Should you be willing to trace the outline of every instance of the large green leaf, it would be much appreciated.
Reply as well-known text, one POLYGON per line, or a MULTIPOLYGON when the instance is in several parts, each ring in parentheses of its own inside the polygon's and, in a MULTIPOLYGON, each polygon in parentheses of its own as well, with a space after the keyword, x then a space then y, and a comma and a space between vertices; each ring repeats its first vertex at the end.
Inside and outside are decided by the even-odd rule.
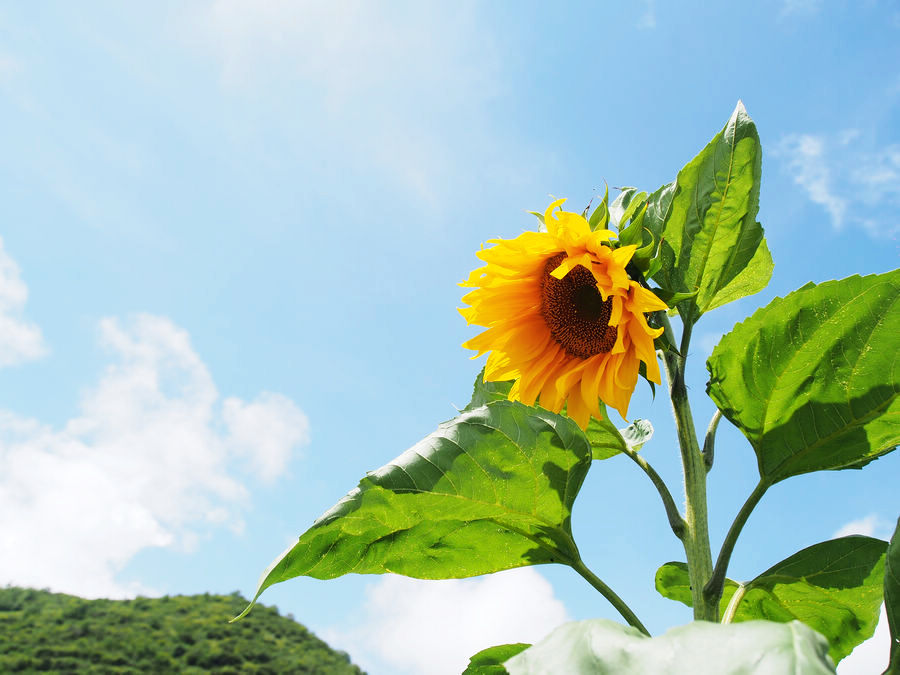
MULTIPOLYGON (((724 614, 736 591, 743 592, 732 621, 739 622, 761 619, 782 622, 799 620, 821 633, 829 640, 831 657, 837 663, 875 632, 882 600, 882 581, 884 577, 886 541, 862 536, 849 536, 820 543, 802 550, 767 570, 745 585, 727 579, 720 607, 720 614, 724 614)), ((667 563, 656 572, 656 588, 663 596, 692 606, 687 567, 684 563, 667 563)))
POLYGON ((591 450, 581 430, 568 418, 508 401, 500 401, 460 414, 381 469, 368 474, 356 487, 314 523, 262 576, 254 600, 270 585, 301 575, 327 580, 349 573, 371 574, 394 573, 425 579, 463 578, 528 565, 557 562, 571 565, 580 558, 570 532, 572 505, 591 464, 591 450))
POLYGON ((697 292, 696 296, 678 303, 679 312, 688 321, 695 321, 702 313, 764 288, 771 277, 773 262, 763 237, 763 227, 756 221, 761 173, 761 146, 755 125, 739 101, 728 123, 697 156, 680 171, 674 185, 664 186, 650 197, 644 224, 662 242, 661 259, 662 267, 653 277, 664 289, 680 292, 697 292))
MULTIPOLYGON (((607 459, 621 453, 627 446, 637 451, 653 436, 653 425, 647 420, 637 419, 624 429, 617 429, 610 419, 604 404, 600 402, 599 406, 604 415, 602 420, 591 418, 585 432, 592 449, 593 459, 598 460, 607 459)), ((483 382, 483 368, 475 380, 472 399, 463 411, 468 411, 495 401, 506 400, 513 383, 512 381, 493 382, 483 382)))
POLYGON ((515 643, 495 646, 483 650, 472 656, 466 669, 462 675, 509 675, 502 663, 531 646, 527 643, 515 643))
POLYGON ((900 439, 900 399, 900 365, 896 341, 900 331, 900 269, 888 273, 806 286, 763 307, 723 337, 706 363, 711 377, 706 389, 719 408, 749 439, 757 455, 760 475, 770 485, 791 476, 817 470, 856 468, 893 449, 900 439))
POLYGON ((504 665, 509 675, 596 675, 600 674, 633 675, 659 674, 674 675, 745 675, 751 673, 789 673, 793 675, 834 675, 834 666, 827 654, 828 645, 824 638, 800 622, 778 623, 763 621, 725 625, 699 621, 671 629, 661 636, 650 638, 633 628, 604 619, 592 619, 562 625, 539 642, 506 661, 504 665))
POLYGON ((895 675, 900 673, 900 520, 899 518, 888 548, 885 564, 884 589, 884 601, 890 632, 891 642, 889 666, 884 675, 895 675))

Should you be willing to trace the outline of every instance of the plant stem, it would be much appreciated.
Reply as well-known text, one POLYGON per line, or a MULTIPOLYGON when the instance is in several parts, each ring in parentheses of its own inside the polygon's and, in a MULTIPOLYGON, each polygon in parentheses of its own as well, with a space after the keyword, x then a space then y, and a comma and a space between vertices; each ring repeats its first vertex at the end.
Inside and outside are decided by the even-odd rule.
POLYGON ((589 569, 586 566, 579 557, 573 562, 573 568, 611 603, 626 621, 630 625, 636 628, 646 635, 650 636, 649 632, 626 603, 607 585, 589 569))
POLYGON ((708 427, 706 434, 702 453, 707 472, 711 470, 714 460, 714 452, 715 436, 718 424, 722 416, 721 410, 717 409, 713 415, 708 427))
POLYGON ((637 452, 628 447, 622 452, 632 459, 647 475, 653 483, 661 497, 665 508, 669 523, 673 531, 678 538, 682 539, 684 535, 685 527, 684 519, 682 518, 667 486, 663 480, 644 457, 637 452))
MULTIPOLYGON (((680 348, 680 355, 665 351, 663 360, 675 419, 684 473, 685 495, 684 535, 681 539, 683 544, 688 564, 695 620, 717 621, 718 617, 718 604, 708 602, 704 592, 713 570, 708 531, 706 483, 707 470, 698 442, 685 384, 685 363, 690 343, 692 323, 685 319, 680 348)), ((664 328, 671 331, 670 323, 664 311, 660 313, 664 328)))
POLYGON ((738 606, 746 593, 747 587, 745 584, 739 584, 724 613, 722 618, 721 623, 726 624, 732 622, 736 613, 738 606))
POLYGON ((703 590, 703 594, 709 602, 718 603, 723 591, 727 570, 735 544, 749 516, 769 487, 767 483, 761 479, 739 511, 724 540, 711 578, 703 590))

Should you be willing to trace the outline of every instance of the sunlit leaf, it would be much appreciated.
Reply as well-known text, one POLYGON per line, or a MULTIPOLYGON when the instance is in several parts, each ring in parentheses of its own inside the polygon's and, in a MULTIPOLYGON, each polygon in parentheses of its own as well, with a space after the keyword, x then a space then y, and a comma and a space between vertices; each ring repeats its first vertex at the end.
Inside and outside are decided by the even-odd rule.
POLYGON ((583 675, 606 673, 621 675, 745 675, 749 673, 789 673, 793 675, 833 675, 835 671, 827 653, 828 645, 823 637, 800 622, 778 623, 763 621, 725 625, 700 621, 671 629, 663 635, 650 638, 633 628, 603 618, 563 624, 539 642, 506 661, 504 665, 510 675, 566 674, 583 675))
POLYGON ((614 201, 609 207, 609 211, 611 219, 611 223, 617 227, 620 232, 626 226, 628 221, 640 207, 644 204, 648 193, 639 191, 633 187, 620 188, 620 193, 614 201))
MULTIPOLYGON (((829 640, 831 657, 836 663, 873 634, 877 624, 882 600, 882 582, 884 577, 886 541, 861 536, 850 536, 820 543, 802 550, 774 566, 744 585, 727 579, 720 607, 720 615, 724 614, 736 591, 743 591, 733 621, 740 622, 761 619, 780 622, 799 620, 821 633, 829 640)), ((662 566, 656 573, 656 588, 663 596, 692 606, 687 565, 673 562, 662 566)))
POLYGON ((755 125, 740 101, 727 124, 697 156, 680 171, 674 185, 664 186, 650 197, 644 225, 662 239, 661 268, 653 277, 661 286, 674 292, 697 292, 698 296, 680 301, 679 311, 686 320, 693 322, 704 312, 764 288, 771 276, 773 263, 763 238, 763 229, 757 221, 761 172, 761 146, 755 125))
POLYGON ((498 401, 459 415, 382 468, 367 475, 356 487, 321 517, 263 573, 254 599, 270 585, 302 575, 326 580, 350 573, 368 574, 395 573, 422 579, 462 578, 528 565, 556 562, 570 565, 579 558, 570 530, 571 508, 591 463, 591 449, 579 427, 567 418, 509 401, 498 401))
POLYGON ((900 269, 884 274, 850 278, 806 286, 763 307, 723 337, 706 363, 711 377, 706 390, 724 415, 743 431, 756 451, 761 478, 770 484, 801 473, 826 469, 857 468, 894 448, 900 439, 900 399, 900 366, 898 362, 897 337, 900 333, 900 269))
POLYGON ((482 406, 495 401, 506 400, 513 384, 513 380, 507 381, 493 381, 485 382, 483 379, 484 370, 483 367, 476 377, 473 388, 473 393, 470 402, 462 411, 468 411, 482 406))
POLYGON ((481 651, 470 658, 470 663, 462 675, 507 675, 508 672, 502 663, 531 646, 526 643, 515 643, 491 647, 481 651))
MULTIPOLYGON (((647 420, 637 419, 626 429, 619 430, 610 419, 605 405, 601 402, 599 406, 604 416, 602 421, 592 417, 584 433, 590 443, 594 460, 604 460, 619 454, 628 446, 638 451, 653 435, 653 425, 647 420)), ((464 410, 467 411, 498 400, 506 400, 513 381, 497 382, 483 382, 483 368, 475 380, 471 402, 464 410)))

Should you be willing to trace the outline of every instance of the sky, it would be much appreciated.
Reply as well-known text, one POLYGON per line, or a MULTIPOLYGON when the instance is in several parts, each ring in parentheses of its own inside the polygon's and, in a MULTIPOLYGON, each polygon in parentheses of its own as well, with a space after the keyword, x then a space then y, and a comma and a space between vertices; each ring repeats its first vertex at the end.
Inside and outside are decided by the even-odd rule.
MULTIPOLYGON (((652 190, 669 180, 721 129, 740 98, 759 128, 764 154, 759 216, 776 264, 771 284, 762 292, 711 312, 696 326, 688 376, 697 429, 705 429, 714 408, 704 393, 704 362, 721 335, 761 305, 808 282, 888 271, 897 266, 900 201, 900 7, 890 0, 766 0, 744 3, 354 2, 195 0, 188 2, 0 3, 0 582, 99 597, 238 591, 249 597, 263 568, 364 475, 400 454, 467 403, 479 363, 460 345, 475 333, 455 311, 482 242, 535 228, 529 210, 544 211, 554 194, 581 208, 608 185, 652 190)), ((535 641, 566 620, 618 615, 569 568, 542 565, 469 580, 430 581, 351 575, 327 582, 301 578, 270 588, 260 600, 296 618, 372 673, 457 673, 473 653, 494 643, 535 641)), ((573 528, 586 563, 624 598, 655 634, 690 620, 689 610, 655 594, 652 580, 659 564, 684 558, 650 483, 625 457, 594 464, 574 510, 573 528)), ((898 515, 896 488, 900 455, 892 453, 861 471, 820 472, 772 487, 748 522, 728 573, 747 580, 801 548, 848 532, 888 538, 898 515)), ((716 549, 756 479, 755 455, 739 432, 722 422, 709 489, 711 539, 716 549)), ((669 405, 639 385, 629 414, 652 420, 657 433, 642 451, 679 495, 680 469, 669 405)), ((841 674, 875 672, 888 656, 885 620, 874 637, 843 662, 841 674)))

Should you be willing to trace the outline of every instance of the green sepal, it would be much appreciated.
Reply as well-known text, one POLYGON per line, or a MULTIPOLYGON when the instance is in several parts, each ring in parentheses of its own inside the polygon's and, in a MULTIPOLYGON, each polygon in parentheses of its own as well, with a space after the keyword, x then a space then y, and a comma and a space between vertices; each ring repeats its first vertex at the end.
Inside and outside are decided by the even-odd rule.
MULTIPOLYGON (((674 342, 674 338, 670 332, 665 330, 661 335, 654 339, 654 348, 657 350, 663 350, 681 356, 678 345, 674 342)), ((656 329, 660 328, 664 328, 663 322, 657 318, 657 313, 654 312, 647 315, 647 321, 649 326, 656 329)))
POLYGON ((695 290, 691 292, 682 292, 659 288, 651 288, 650 290, 661 300, 666 303, 669 308, 673 308, 680 302, 696 296, 699 292, 699 290, 695 290))
POLYGON ((639 191, 633 187, 619 188, 621 191, 610 207, 610 215, 620 233, 626 226, 629 219, 632 218, 636 210, 645 204, 647 197, 647 192, 639 191))
POLYGON ((618 240, 620 246, 627 245, 642 245, 644 229, 643 222, 646 211, 646 205, 643 205, 627 227, 620 229, 618 240))
POLYGON ((610 216, 608 206, 608 201, 609 189, 607 184, 603 200, 598 205, 591 215, 588 221, 591 231, 595 231, 601 229, 606 229, 609 223, 610 216))
POLYGON ((639 369, 638 373, 650 387, 652 397, 652 401, 655 401, 656 385, 653 381, 649 380, 647 376, 646 365, 643 361, 639 361, 639 369))
POLYGON ((533 215, 537 218, 539 222, 538 231, 541 232, 541 231, 546 232, 546 226, 544 216, 542 213, 534 211, 528 211, 529 214, 533 215))

